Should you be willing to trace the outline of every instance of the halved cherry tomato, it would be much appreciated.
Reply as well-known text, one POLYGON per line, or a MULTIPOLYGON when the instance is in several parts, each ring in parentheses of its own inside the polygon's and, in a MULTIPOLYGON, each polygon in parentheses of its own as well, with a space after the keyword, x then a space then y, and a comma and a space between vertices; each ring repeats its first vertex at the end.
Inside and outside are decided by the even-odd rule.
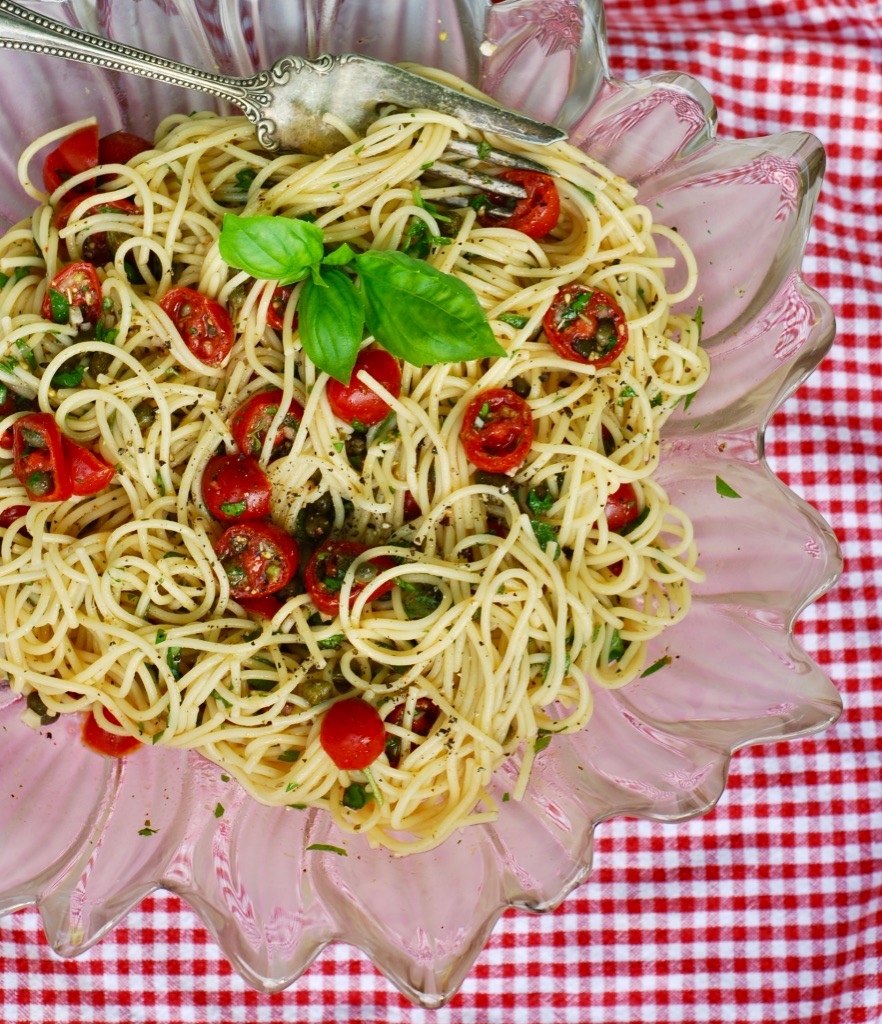
POLYGON ((62 435, 52 415, 45 413, 29 413, 16 420, 13 426, 13 473, 24 486, 31 500, 47 502, 67 500, 73 492, 70 474, 63 448, 62 435))
POLYGON ((604 509, 609 529, 613 531, 619 531, 634 521, 640 514, 636 492, 630 483, 625 482, 621 484, 612 492, 608 496, 604 509))
MULTIPOLYGON (((89 125, 79 130, 66 138, 48 154, 44 161, 43 172, 44 188, 50 193, 76 174, 97 166, 99 146, 97 125, 89 125)), ((89 191, 88 185, 78 187, 78 191, 89 191)))
MULTIPOLYGON (((417 698, 410 727, 412 732, 420 736, 427 736, 432 727, 440 715, 440 709, 430 698, 424 696, 417 698)), ((391 767, 397 767, 400 761, 401 751, 400 737, 390 734, 385 741, 385 752, 391 767)), ((406 702, 402 701, 385 718, 386 723, 401 726, 403 722, 406 702)))
POLYGON ((96 324, 101 315, 102 303, 101 285, 94 266, 87 262, 77 262, 67 266, 57 273, 50 282, 44 299, 41 312, 44 319, 61 324, 70 323, 70 309, 75 308, 80 310, 84 323, 96 324))
POLYGON ((390 413, 390 406, 366 384, 356 378, 360 370, 365 371, 397 399, 400 394, 402 373, 398 361, 386 351, 378 349, 369 349, 360 352, 356 360, 349 385, 345 385, 334 379, 329 380, 326 391, 333 413, 344 422, 369 426, 379 423, 390 413))
MULTIPOLYGON (((143 745, 139 739, 128 735, 119 735, 108 732, 99 725, 93 713, 89 712, 86 717, 82 729, 82 737, 85 744, 97 753, 112 757, 123 757, 134 752, 143 745)), ((120 724, 114 715, 104 708, 104 717, 111 723, 120 724)))
POLYGON ((250 599, 274 593, 287 585, 297 568, 298 552, 296 541, 285 531, 270 521, 238 523, 227 528, 215 544, 215 550, 229 580, 231 595, 237 599, 243 598, 250 599))
MULTIPOLYGON (((293 286, 280 286, 276 287, 267 310, 267 325, 278 331, 283 329, 285 312, 293 290, 293 286)), ((296 329, 298 324, 296 311, 292 321, 292 329, 296 329)))
MULTIPOLYGON (((516 201, 508 217, 503 218, 484 213, 479 215, 479 223, 483 226, 503 226, 517 230, 535 239, 543 238, 556 226, 560 212, 560 200, 557 187, 552 176, 537 172, 517 169, 507 169, 497 173, 496 177, 519 185, 527 191, 527 196, 516 201)), ((491 195, 490 199, 495 206, 504 207, 508 205, 504 196, 491 195)))
MULTIPOLYGON (((243 454, 259 456, 262 451, 268 430, 280 407, 283 396, 283 391, 273 388, 253 395, 237 408, 232 417, 230 427, 235 442, 243 454)), ((272 449, 272 457, 282 456, 290 450, 294 435, 302 422, 304 411, 299 403, 293 400, 289 404, 281 425, 276 434, 272 449)))
MULTIPOLYGON (((90 234, 83 242, 82 249, 84 261, 101 266, 113 259, 116 247, 108 237, 108 232, 101 231, 90 234)), ((130 215, 137 215, 142 211, 132 202, 126 199, 119 199, 110 201, 103 201, 88 208, 87 216, 97 213, 118 211, 130 215)), ((99 192, 89 194, 77 194, 60 207, 55 219, 56 227, 60 231, 67 225, 74 210, 84 199, 100 195, 99 192)))
POLYGON ((0 528, 7 528, 19 519, 25 516, 31 506, 25 505, 13 505, 5 507, 0 514, 0 528))
POLYGON ((116 470, 99 455, 85 446, 62 434, 62 448, 68 466, 72 487, 72 494, 76 496, 89 496, 99 492, 109 485, 116 475, 116 470))
POLYGON ((423 514, 421 508, 414 497, 411 491, 408 490, 404 495, 403 506, 403 517, 405 522, 409 522, 419 517, 423 514))
MULTIPOLYGON (((307 564, 304 574, 304 582, 313 603, 321 614, 332 616, 340 611, 340 591, 346 573, 356 558, 369 550, 369 546, 357 542, 330 540, 320 546, 313 554, 307 564)), ((370 587, 370 599, 375 600, 392 590, 394 584, 390 581, 371 588, 372 581, 381 571, 392 567, 394 563, 388 556, 378 556, 361 564, 353 581, 350 592, 350 606, 361 592, 370 587)))
POLYGON ((532 444, 534 430, 531 409, 527 402, 510 389, 489 389, 478 394, 467 407, 460 435, 467 457, 478 469, 496 473, 513 473, 526 459, 532 444))
POLYGON ((98 143, 98 161, 102 164, 108 163, 127 164, 134 156, 152 148, 152 144, 144 138, 123 130, 118 130, 102 137, 98 143))
POLYGON ((261 618, 272 619, 277 611, 282 607, 281 603, 273 594, 252 598, 241 598, 237 599, 242 608, 249 614, 261 618))
POLYGON ((621 354, 628 340, 628 326, 624 313, 615 300, 606 292, 580 284, 571 284, 561 288, 543 318, 543 327, 549 342, 562 357, 599 368, 609 365, 621 354))
POLYGON ((234 341, 234 326, 228 313, 219 302, 190 288, 182 286, 169 290, 160 302, 161 308, 168 314, 185 343, 194 356, 206 365, 214 367, 222 365, 232 349, 234 341))
POLYGON ((241 455, 215 455, 208 462, 203 473, 201 487, 203 500, 211 515, 223 523, 245 522, 266 518, 270 513, 271 485, 263 469, 253 457, 241 455))
POLYGON ((320 740, 322 747, 337 767, 343 770, 361 770, 370 766, 383 752, 386 734, 383 722, 375 708, 361 699, 350 698, 332 705, 325 714, 320 731, 320 740))

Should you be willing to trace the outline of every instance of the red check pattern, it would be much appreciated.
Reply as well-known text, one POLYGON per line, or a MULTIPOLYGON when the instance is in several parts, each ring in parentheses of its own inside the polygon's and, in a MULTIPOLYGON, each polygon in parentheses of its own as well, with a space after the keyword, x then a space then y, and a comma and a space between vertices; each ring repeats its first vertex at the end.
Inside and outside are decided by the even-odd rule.
POLYGON ((330 948, 291 990, 274 996, 258 996, 233 973, 196 917, 173 896, 148 898, 108 939, 77 961, 62 961, 49 952, 36 913, 27 910, 0 922, 0 1022, 17 1022, 219 1022, 367 1022, 635 1024, 689 1022, 832 1024, 882 1023, 882 477, 882 361, 879 344, 882 279, 882 5, 876 0, 606 0, 614 74, 626 78, 676 68, 698 77, 718 101, 721 137, 753 137, 795 128, 815 132, 827 148, 828 168, 805 264, 805 276, 835 307, 840 332, 832 354, 777 415, 768 436, 768 456, 779 475, 830 520, 843 545, 847 566, 839 588, 803 613, 799 629, 802 642, 840 687, 847 710, 836 727, 816 737, 743 751, 734 760, 728 789, 715 811, 700 820, 674 826, 621 820, 599 827, 593 874, 556 913, 541 917, 511 912, 501 922, 470 976, 449 1006, 434 1013, 412 1008, 365 959, 345 947, 330 948))

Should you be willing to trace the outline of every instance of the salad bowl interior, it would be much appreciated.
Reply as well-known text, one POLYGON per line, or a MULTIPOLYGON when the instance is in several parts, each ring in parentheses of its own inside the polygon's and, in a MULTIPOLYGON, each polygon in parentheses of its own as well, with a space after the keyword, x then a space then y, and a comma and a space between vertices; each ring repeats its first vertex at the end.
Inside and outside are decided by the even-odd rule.
MULTIPOLYGON (((195 753, 154 747, 122 761, 98 757, 81 744, 75 720, 36 733, 19 722, 22 700, 0 681, 0 914, 36 904, 54 950, 73 957, 106 935, 145 895, 159 887, 177 892, 198 912, 237 971, 262 992, 290 986, 329 942, 348 942, 365 951, 395 986, 417 1003, 437 1007, 455 992, 506 907, 542 912, 559 904, 590 870, 593 829, 616 814, 674 822, 709 810, 723 791, 730 757, 741 746, 802 735, 831 725, 841 710, 836 690, 794 639, 794 624, 801 610, 833 585, 841 569, 837 542, 823 519, 777 479, 764 459, 763 434, 772 413, 823 359, 835 333, 830 307, 801 279, 800 266, 824 166, 824 151, 813 136, 798 132, 732 143, 716 139, 714 103, 698 82, 676 71, 626 83, 609 78, 602 0, 316 0, 296 4, 267 0, 64 0, 30 5, 41 13, 193 65, 246 76, 288 55, 353 52, 442 68, 469 80, 505 105, 566 128, 572 141, 638 186, 640 200, 688 240, 698 260, 704 341, 712 366, 709 384, 666 424, 658 478, 694 525, 706 580, 695 586, 690 615, 660 638, 648 661, 669 657, 671 664, 618 690, 597 689, 593 720, 581 735, 557 738, 536 763, 525 800, 505 803, 496 823, 471 827, 434 850, 400 859, 347 836, 348 857, 318 854, 308 847, 340 845, 334 824, 323 814, 262 807, 223 781, 217 768, 195 753)), ((165 114, 210 107, 204 95, 30 53, 5 50, 0 70, 2 94, 15 97, 27 81, 28 103, 7 102, 0 128, 0 220, 5 228, 30 214, 32 203, 19 187, 15 168, 21 150, 40 133, 93 114, 105 133, 121 127, 147 137, 165 114)), ((514 762, 498 771, 492 789, 500 799, 518 771, 514 762)))

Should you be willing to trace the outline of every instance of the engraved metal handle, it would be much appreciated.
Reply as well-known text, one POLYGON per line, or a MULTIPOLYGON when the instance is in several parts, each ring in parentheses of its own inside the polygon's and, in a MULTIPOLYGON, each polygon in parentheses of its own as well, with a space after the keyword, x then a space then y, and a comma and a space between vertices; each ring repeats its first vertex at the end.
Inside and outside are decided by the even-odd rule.
POLYGON ((257 124, 262 118, 268 96, 257 80, 218 75, 172 61, 146 51, 107 39, 51 19, 22 7, 10 0, 0 0, 0 47, 45 54, 85 63, 101 68, 129 73, 174 85, 197 90, 230 102, 241 108, 249 119, 257 124))

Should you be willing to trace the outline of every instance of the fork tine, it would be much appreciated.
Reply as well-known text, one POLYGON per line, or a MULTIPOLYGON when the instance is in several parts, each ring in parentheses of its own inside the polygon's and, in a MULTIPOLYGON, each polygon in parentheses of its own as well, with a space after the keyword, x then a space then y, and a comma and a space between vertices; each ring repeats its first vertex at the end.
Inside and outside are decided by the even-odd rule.
MULTIPOLYGON (((473 196, 452 195, 431 200, 438 205, 454 209, 465 209, 471 205, 470 200, 476 198, 473 196)), ((507 208, 495 205, 485 205, 481 207, 481 213, 489 215, 503 220, 511 216, 512 210, 507 208)))
POLYGON ((558 172, 533 159, 495 148, 490 148, 486 145, 467 140, 450 139, 443 157, 447 157, 453 154, 462 157, 478 159, 491 164, 503 167, 532 171, 555 177, 559 176, 558 172))
POLYGON ((499 179, 485 173, 440 161, 435 161, 430 169, 432 173, 461 184, 465 184, 496 195, 503 195, 517 199, 526 198, 527 194, 526 190, 518 184, 499 179))

